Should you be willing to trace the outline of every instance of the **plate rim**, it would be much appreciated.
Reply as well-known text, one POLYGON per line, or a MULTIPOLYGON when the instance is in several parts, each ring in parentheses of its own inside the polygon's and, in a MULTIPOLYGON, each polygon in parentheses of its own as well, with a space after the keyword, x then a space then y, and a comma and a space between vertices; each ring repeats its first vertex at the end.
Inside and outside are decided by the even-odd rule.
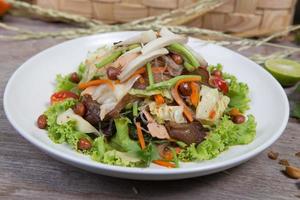
MULTIPOLYGON (((9 121, 19 134, 32 144, 48 154, 49 154, 59 160, 64 161, 70 164, 73 163, 83 167, 91 168, 99 170, 107 170, 113 172, 120 173, 144 175, 161 175, 170 176, 179 174, 184 175, 200 172, 209 171, 213 171, 219 169, 233 166, 240 163, 244 162, 257 155, 273 144, 283 133, 288 123, 289 115, 289 105, 287 96, 283 89, 276 79, 256 63, 244 56, 232 50, 218 45, 209 43, 211 45, 216 46, 230 52, 241 59, 246 60, 251 63, 266 76, 273 80, 273 84, 279 92, 284 101, 284 111, 285 111, 282 123, 279 129, 275 132, 271 138, 256 148, 246 153, 236 157, 228 159, 219 163, 215 163, 207 166, 194 166, 191 168, 176 168, 172 169, 158 168, 135 168, 110 165, 97 162, 86 162, 75 157, 69 156, 66 154, 61 154, 57 149, 47 146, 41 141, 26 132, 18 122, 14 120, 12 115, 8 109, 8 102, 7 98, 13 83, 16 76, 24 70, 24 66, 36 58, 46 53, 50 50, 77 41, 95 37, 95 38, 109 35, 120 34, 132 34, 141 32, 139 31, 122 31, 120 32, 110 32, 86 36, 62 42, 41 51, 28 59, 13 72, 6 85, 3 97, 3 104, 5 113, 9 121)), ((203 41, 197 38, 189 37, 192 42, 199 41, 203 41)))

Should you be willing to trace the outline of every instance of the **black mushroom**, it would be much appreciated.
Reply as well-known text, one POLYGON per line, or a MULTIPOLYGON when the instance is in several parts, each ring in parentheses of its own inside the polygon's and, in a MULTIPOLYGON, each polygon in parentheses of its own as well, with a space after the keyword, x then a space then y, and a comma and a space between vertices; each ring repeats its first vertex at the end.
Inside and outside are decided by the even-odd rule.
POLYGON ((84 116, 83 115, 84 119, 85 119, 96 128, 98 129, 100 121, 100 104, 93 100, 91 96, 87 94, 83 95, 83 96, 81 101, 83 105, 84 105, 86 110, 84 116))
POLYGON ((198 144, 202 142, 207 134, 207 132, 208 130, 203 127, 200 122, 184 123, 181 124, 173 122, 167 122, 166 125, 169 135, 171 138, 176 140, 181 141, 189 145, 193 143, 194 143, 198 144))

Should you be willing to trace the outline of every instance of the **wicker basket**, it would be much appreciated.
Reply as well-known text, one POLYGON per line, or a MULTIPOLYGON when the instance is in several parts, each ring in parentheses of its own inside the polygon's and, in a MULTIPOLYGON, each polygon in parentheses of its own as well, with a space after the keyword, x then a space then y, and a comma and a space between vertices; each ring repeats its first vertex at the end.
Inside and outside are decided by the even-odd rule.
MULTIPOLYGON (((296 0, 226 0, 226 3, 214 10, 188 23, 187 25, 229 32, 247 36, 266 34, 282 29, 291 24, 293 17, 295 8, 296 0)), ((129 21, 163 13, 195 2, 198 0, 36 0, 37 4, 41 6, 60 10, 102 20, 108 23, 128 22, 129 21)))

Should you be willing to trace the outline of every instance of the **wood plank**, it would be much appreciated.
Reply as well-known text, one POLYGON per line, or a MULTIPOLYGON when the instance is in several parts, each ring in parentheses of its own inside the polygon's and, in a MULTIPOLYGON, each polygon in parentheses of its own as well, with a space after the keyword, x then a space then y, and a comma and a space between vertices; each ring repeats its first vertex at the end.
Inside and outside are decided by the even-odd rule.
POLYGON ((92 15, 92 5, 91 1, 83 0, 60 0, 60 2, 59 9, 64 11, 76 14, 79 14, 87 17, 91 17, 92 15))
POLYGON ((193 3, 195 3, 199 0, 178 0, 178 8, 184 7, 193 3))
POLYGON ((96 2, 109 3, 114 3, 121 2, 121 0, 93 0, 91 1, 96 2))
POLYGON ((172 10, 170 9, 158 8, 154 8, 150 7, 149 10, 149 16, 154 16, 169 12, 172 10))
POLYGON ((267 9, 286 9, 291 8, 294 4, 294 0, 258 0, 257 7, 267 9))
MULTIPOLYGON (((226 171, 206 176, 174 181, 139 181, 120 179, 94 174, 57 161, 44 153, 24 139, 10 124, 3 111, 3 96, 0 96, 0 176, 0 199, 7 200, 96 200, 109 199, 113 200, 134 199, 161 199, 180 200, 184 199, 195 200, 262 200, 299 200, 299 180, 289 179, 281 172, 283 167, 277 164, 278 161, 268 159, 267 154, 270 149, 280 153, 279 159, 288 159, 293 165, 300 167, 300 159, 294 155, 299 150, 300 138, 300 121, 290 117, 287 127, 281 137, 269 148, 243 164, 226 171)), ((0 47, 5 50, 0 51, 0 60, 5 60, 5 64, 0 65, 0 93, 3 94, 6 85, 13 72, 30 57, 43 50, 64 41, 64 39, 48 38, 46 39, 19 41, 6 41, 0 40, 0 47)), ((12 26, 23 27, 27 30, 50 31, 59 31, 70 29, 71 25, 60 23, 47 23, 36 20, 15 17, 8 15, 2 20, 12 26)), ((256 53, 275 52, 279 49, 262 46, 239 52, 245 55, 252 55, 256 53)), ((300 60, 300 54, 295 54, 293 59, 300 60)), ((6 35, 7 31, 0 29, 0 35, 6 35)), ((295 88, 285 89, 287 93, 295 88)))
POLYGON ((235 13, 233 14, 229 14, 225 16, 224 25, 223 24, 224 28, 225 31, 236 32, 240 32, 249 30, 253 29, 258 28, 261 22, 262 17, 258 15, 248 14, 243 14, 235 13))
POLYGON ((235 1, 237 0, 227 0, 226 3, 225 3, 219 7, 214 10, 214 12, 226 13, 230 13, 234 11, 235 7, 235 1))
POLYGON ((203 25, 203 18, 205 17, 198 17, 200 18, 196 18, 196 19, 189 22, 184 25, 195 27, 202 27, 203 25))
POLYGON ((114 14, 114 4, 112 3, 108 3, 98 2, 95 1, 93 2, 92 3, 93 17, 100 20, 104 20, 113 22, 115 21, 114 14))
POLYGON ((52 9, 58 9, 59 7, 59 0, 37 0, 36 4, 42 7, 52 9))
POLYGON ((264 12, 262 21, 261 28, 268 28, 271 30, 280 30, 284 27, 289 25, 291 16, 289 13, 289 11, 281 10, 269 10, 265 9, 264 12))
POLYGON ((219 30, 223 30, 224 26, 224 23, 225 15, 221 13, 207 13, 207 14, 202 17, 204 17, 203 22, 203 27, 208 29, 219 30))
POLYGON ((253 14, 255 12, 257 5, 258 0, 237 0, 236 3, 235 8, 235 12, 240 13, 249 13, 253 14))
POLYGON ((122 3, 137 4, 142 5, 143 4, 143 0, 122 0, 122 3))
POLYGON ((161 8, 174 9, 178 7, 178 0, 163 0, 163 2, 160 0, 143 0, 143 4, 147 6, 157 8, 161 8))
POLYGON ((115 4, 114 7, 114 17, 116 21, 122 22, 126 22, 131 21, 137 19, 143 18, 148 16, 148 8, 146 7, 145 6, 132 4, 121 3, 119 4, 115 4))

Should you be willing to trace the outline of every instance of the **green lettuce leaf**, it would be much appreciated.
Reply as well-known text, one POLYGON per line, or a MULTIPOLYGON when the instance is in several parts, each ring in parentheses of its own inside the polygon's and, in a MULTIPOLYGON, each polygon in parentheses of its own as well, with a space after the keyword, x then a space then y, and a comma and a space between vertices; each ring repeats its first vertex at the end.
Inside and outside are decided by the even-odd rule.
POLYGON ((235 124, 230 120, 228 116, 224 116, 219 122, 213 130, 211 130, 209 134, 203 142, 198 145, 193 144, 184 150, 179 154, 179 159, 183 161, 202 160, 208 160, 214 158, 218 155, 223 151, 227 149, 231 146, 236 145, 248 144, 248 143, 252 142, 255 137, 256 133, 256 123, 253 115, 249 115, 247 121, 242 124, 235 124))
POLYGON ((248 96, 249 94, 249 89, 246 83, 238 82, 237 78, 235 76, 225 73, 223 73, 223 76, 225 80, 229 82, 229 90, 227 94, 227 95, 230 99, 229 107, 233 108, 234 107, 239 109, 239 111, 243 113, 249 109, 249 104, 250 100, 248 96))
POLYGON ((145 166, 144 162, 140 159, 128 153, 118 151, 110 147, 103 136, 100 136, 94 140, 92 151, 91 155, 93 160, 106 164, 122 166, 131 167, 140 167, 145 166))
MULTIPOLYGON (((250 100, 248 96, 249 94, 249 89, 246 83, 238 82, 237 78, 235 76, 225 72, 223 72, 223 77, 229 84, 229 90, 227 94, 226 94, 230 99, 229 108, 233 108, 234 107, 239 109, 239 111, 243 113, 249 109, 249 104, 250 100)), ((223 66, 220 64, 216 64, 218 65, 211 65, 207 68, 210 73, 215 70, 219 70, 221 71, 223 70, 223 66)))
POLYGON ((114 120, 116 128, 116 132, 115 136, 111 139, 110 144, 112 146, 116 149, 123 152, 136 152, 140 150, 141 149, 138 143, 130 138, 129 135, 129 130, 128 126, 131 121, 127 118, 123 117, 114 120))
MULTIPOLYGON (((56 83, 55 90, 56 92, 63 91, 71 91, 75 93, 79 93, 79 90, 77 88, 77 84, 70 81, 70 74, 64 76, 60 74, 59 73, 56 77, 56 83)), ((77 73, 80 78, 82 77, 85 70, 85 65, 81 63, 78 68, 77 73)))

